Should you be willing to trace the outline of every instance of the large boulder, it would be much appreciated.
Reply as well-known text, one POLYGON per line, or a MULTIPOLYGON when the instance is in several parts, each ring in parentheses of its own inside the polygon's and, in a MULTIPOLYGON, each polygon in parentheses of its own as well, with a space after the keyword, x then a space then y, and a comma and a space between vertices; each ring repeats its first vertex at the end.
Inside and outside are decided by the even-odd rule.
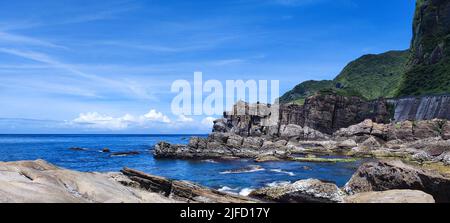
POLYGON ((435 203, 434 198, 430 195, 424 192, 416 190, 387 190, 389 191, 375 192, 369 192, 359 193, 351 196, 345 197, 345 203, 435 203))
POLYGON ((378 162, 371 162, 363 164, 352 177, 349 182, 345 185, 344 190, 349 194, 354 194, 363 192, 378 191, 382 191, 396 189, 401 189, 420 190, 432 195, 437 202, 450 202, 450 178, 444 176, 438 173, 418 168, 418 167, 407 165, 400 161, 380 161, 378 162))
POLYGON ((308 180, 303 180, 290 184, 284 184, 272 187, 269 187, 256 190, 250 193, 250 196, 255 198, 273 202, 290 203, 335 203, 342 202, 344 194, 335 184, 321 181, 314 179, 306 179, 308 180))
POLYGON ((35 161, 7 162, 9 163, 0 162, 0 203, 125 203, 154 202, 158 203, 165 202, 174 202, 174 200, 163 196, 157 193, 149 192, 136 188, 125 186, 114 179, 125 177, 118 174, 85 173, 63 169, 52 165, 42 160, 35 161))
POLYGON ((290 125, 282 126, 281 125, 280 132, 280 137, 284 139, 296 138, 303 137, 304 131, 303 133, 303 129, 301 126, 293 124, 288 124, 290 125))

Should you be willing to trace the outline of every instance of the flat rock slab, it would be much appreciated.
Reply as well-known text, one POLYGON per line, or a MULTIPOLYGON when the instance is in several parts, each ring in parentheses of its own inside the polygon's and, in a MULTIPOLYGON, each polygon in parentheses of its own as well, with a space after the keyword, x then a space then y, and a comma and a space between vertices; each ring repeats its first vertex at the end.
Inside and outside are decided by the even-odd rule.
POLYGON ((424 192, 416 190, 388 190, 390 191, 376 192, 370 192, 360 193, 355 195, 349 196, 345 198, 345 203, 435 203, 434 198, 430 195, 424 192))
POLYGON ((36 161, 6 162, 0 162, 0 203, 139 203, 143 202, 148 203, 159 203, 176 202, 173 200, 156 193, 152 193, 139 189, 125 186, 114 180, 108 174, 79 172, 59 168, 41 160, 36 161))

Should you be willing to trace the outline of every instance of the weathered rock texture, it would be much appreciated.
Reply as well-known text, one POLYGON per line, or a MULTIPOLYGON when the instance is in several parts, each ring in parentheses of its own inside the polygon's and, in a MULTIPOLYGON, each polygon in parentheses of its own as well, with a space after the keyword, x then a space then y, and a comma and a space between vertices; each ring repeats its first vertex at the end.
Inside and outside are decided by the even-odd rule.
POLYGON ((288 203, 338 203, 343 201, 344 194, 334 183, 329 183, 314 179, 309 179, 307 180, 303 180, 290 184, 286 184, 278 186, 273 187, 269 187, 256 190, 250 193, 250 196, 255 198, 273 202, 288 203))
POLYGON ((417 168, 413 166, 407 165, 400 161, 381 161, 379 162, 373 162, 362 165, 353 176, 349 182, 345 185, 344 190, 349 194, 353 194, 374 191, 381 191, 397 189, 421 190, 433 196, 436 202, 450 202, 450 178, 444 176, 438 173, 417 168))
MULTIPOLYGON (((107 174, 93 173, 84 173, 62 169, 52 165, 42 160, 32 161, 14 162, 8 163, 0 162, 0 203, 124 203, 131 203, 150 202, 154 203, 169 202, 175 201, 156 193, 151 193, 147 191, 125 186, 114 180, 113 177, 107 174)), ((112 174, 115 178, 119 177, 115 174, 112 174)))
POLYGON ((443 119, 450 120, 450 95, 443 95, 439 96, 412 97, 407 97, 399 99, 391 99, 387 101, 395 108, 394 117, 393 117, 395 121, 420 120, 443 119))
POLYGON ((390 191, 374 192, 366 192, 346 197, 345 198, 345 203, 404 203, 435 203, 434 198, 430 195, 421 191, 415 190, 388 190, 390 191))
MULTIPOLYGON (((165 196, 170 198, 187 202, 204 203, 254 203, 258 201, 256 200, 245 197, 229 194, 208 188, 186 181, 171 180, 166 178, 148 174, 138 171, 126 168, 124 168, 121 172, 132 181, 136 183, 138 187, 149 191, 163 194, 165 196)), ((123 183, 127 185, 127 182, 123 183)))
POLYGON ((304 139, 308 139, 322 137, 322 135, 306 134, 301 133, 314 131, 329 134, 337 130, 362 121, 368 119, 382 123, 389 121, 390 117, 387 106, 386 101, 382 100, 370 102, 367 102, 357 97, 347 97, 334 94, 318 94, 307 99, 304 105, 288 104, 279 105, 279 113, 274 113, 270 106, 263 104, 249 104, 242 102, 238 102, 234 107, 232 112, 225 112, 224 117, 216 121, 213 130, 214 132, 231 133, 245 137, 252 136, 266 136, 273 137, 280 136, 287 125, 296 125, 302 127, 297 133, 298 136, 304 139), (271 119, 273 114, 280 114, 275 120, 275 122, 271 119))

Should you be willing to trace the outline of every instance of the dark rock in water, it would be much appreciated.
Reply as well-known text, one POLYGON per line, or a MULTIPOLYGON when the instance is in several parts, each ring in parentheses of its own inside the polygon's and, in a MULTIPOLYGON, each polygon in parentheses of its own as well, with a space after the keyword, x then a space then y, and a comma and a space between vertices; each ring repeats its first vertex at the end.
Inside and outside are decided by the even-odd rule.
POLYGON ((187 181, 183 181, 171 180, 163 177, 155 176, 138 171, 126 168, 124 168, 121 172, 133 181, 138 183, 140 188, 153 192, 157 192, 174 199, 183 201, 199 203, 254 203, 259 201, 249 198, 225 193, 212 189, 197 185, 187 181))
POLYGON ((131 151, 127 152, 117 152, 111 153, 110 157, 111 156, 124 156, 139 155, 140 153, 141 152, 134 151, 131 151))
POLYGON ((292 184, 284 184, 277 186, 264 188, 256 190, 250 193, 249 197, 252 197, 268 201, 284 203, 337 203, 342 202, 344 197, 345 193, 340 190, 335 184, 321 181, 314 179, 304 180, 298 181, 292 184))
POLYGON ((90 149, 77 147, 71 147, 73 148, 69 148, 69 150, 76 151, 87 151, 90 149))
POLYGON ((109 148, 105 148, 101 150, 103 151, 101 152, 106 153, 110 153, 111 152, 109 148))
POLYGON ((371 162, 362 165, 353 176, 349 182, 345 185, 344 189, 347 193, 352 194, 374 191, 381 191, 397 189, 421 190, 433 196, 436 202, 450 202, 450 178, 444 176, 438 173, 418 168, 413 166, 407 165, 400 161, 381 161, 379 162, 371 162))

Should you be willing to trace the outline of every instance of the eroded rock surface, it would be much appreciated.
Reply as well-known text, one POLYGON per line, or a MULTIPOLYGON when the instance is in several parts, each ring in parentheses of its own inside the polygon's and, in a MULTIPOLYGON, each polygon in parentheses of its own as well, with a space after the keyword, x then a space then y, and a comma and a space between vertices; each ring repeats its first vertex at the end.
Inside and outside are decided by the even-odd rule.
POLYGON ((433 196, 436 202, 450 202, 450 178, 436 172, 425 170, 414 166, 408 165, 398 160, 396 161, 383 161, 366 163, 361 166, 353 176, 349 182, 345 185, 344 190, 349 194, 353 194, 374 191, 381 191, 397 189, 421 190, 433 196))

